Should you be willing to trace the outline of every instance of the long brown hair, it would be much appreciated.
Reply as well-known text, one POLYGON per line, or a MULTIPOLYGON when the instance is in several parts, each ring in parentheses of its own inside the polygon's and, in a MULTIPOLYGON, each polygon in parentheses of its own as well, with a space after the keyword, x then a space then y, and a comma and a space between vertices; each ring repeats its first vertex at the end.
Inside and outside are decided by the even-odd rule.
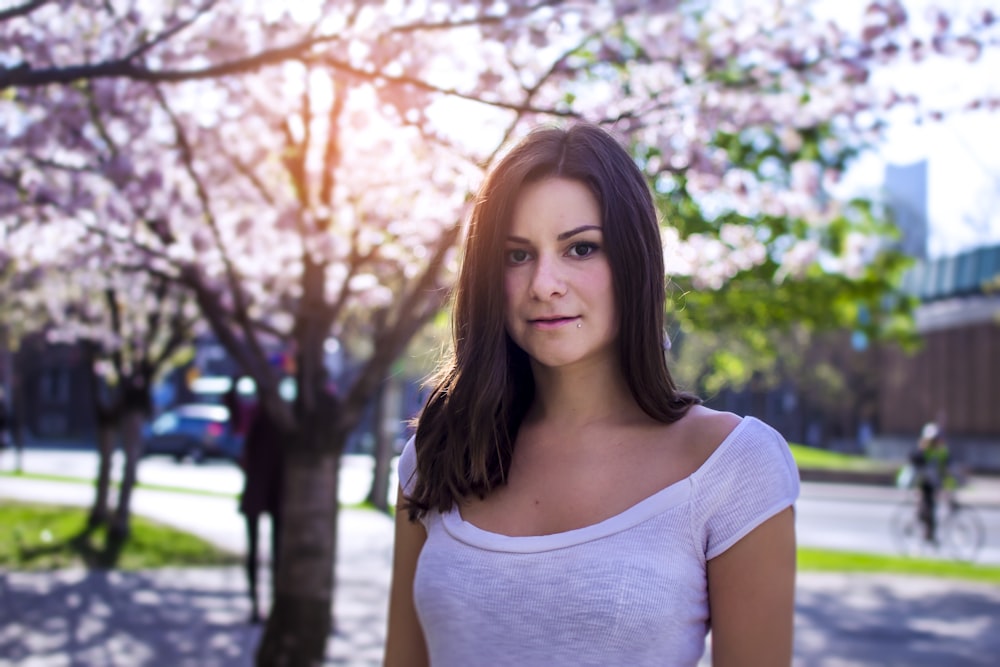
POLYGON ((411 521, 431 510, 445 512, 471 493, 483 497, 506 479, 519 426, 534 397, 534 382, 527 355, 507 335, 504 322, 504 253, 514 206, 523 187, 553 176, 586 184, 599 202, 619 321, 618 355, 632 394, 638 405, 653 418, 666 424, 680 419, 699 398, 678 390, 667 368, 664 350, 665 271, 657 216, 647 181, 626 150, 604 130, 582 122, 567 129, 541 128, 534 130, 511 150, 488 175, 474 204, 453 309, 453 354, 437 374, 416 430, 417 479, 407 507, 411 521))

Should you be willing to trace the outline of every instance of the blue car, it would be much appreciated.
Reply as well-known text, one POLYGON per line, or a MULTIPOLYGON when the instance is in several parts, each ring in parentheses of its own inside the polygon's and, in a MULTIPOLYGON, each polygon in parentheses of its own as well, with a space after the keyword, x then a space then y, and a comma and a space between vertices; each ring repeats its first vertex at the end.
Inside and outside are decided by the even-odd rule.
POLYGON ((238 460, 242 449, 242 438, 232 432, 229 423, 229 410, 224 406, 216 404, 185 404, 177 406, 162 413, 143 428, 144 455, 169 455, 179 462, 187 458, 197 463, 213 458, 238 460))

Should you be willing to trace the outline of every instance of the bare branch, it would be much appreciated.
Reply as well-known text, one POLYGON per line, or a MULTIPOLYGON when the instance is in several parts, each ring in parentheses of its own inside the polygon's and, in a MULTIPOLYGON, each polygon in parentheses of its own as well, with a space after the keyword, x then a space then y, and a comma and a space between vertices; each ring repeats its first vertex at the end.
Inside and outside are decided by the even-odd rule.
POLYGON ((41 158, 30 155, 25 159, 34 166, 75 174, 96 174, 100 172, 96 167, 90 166, 81 166, 66 164, 53 159, 45 158, 41 158))
POLYGON ((238 310, 246 310, 242 307, 242 297, 237 274, 234 263, 229 255, 222 238, 211 204, 207 190, 204 183, 194 167, 194 152, 187 138, 187 134, 183 126, 158 87, 152 86, 153 90, 156 95, 161 107, 170 119, 173 127, 181 160, 185 170, 195 187, 198 199, 207 223, 222 257, 226 270, 227 278, 238 310))
POLYGON ((345 105, 346 93, 344 89, 335 78, 331 76, 334 95, 334 99, 329 112, 327 138, 324 154, 321 182, 317 202, 323 206, 331 206, 333 197, 335 169, 339 166, 341 155, 339 136, 339 121, 345 105))
POLYGON ((486 99, 477 94, 462 92, 455 88, 438 86, 408 75, 391 75, 380 72, 373 72, 359 69, 340 59, 320 55, 307 58, 307 60, 324 64, 339 71, 370 82, 412 87, 425 91, 474 102, 497 108, 510 110, 521 113, 531 113, 570 118, 579 118, 580 114, 569 109, 563 110, 544 107, 535 107, 521 103, 514 103, 498 99, 494 100, 486 99))
POLYGON ((376 247, 366 253, 360 253, 358 249, 360 236, 360 227, 356 226, 351 233, 350 255, 347 260, 347 272, 342 282, 337 298, 326 312, 325 319, 322 326, 329 330, 340 317, 351 294, 350 281, 357 274, 361 267, 371 261, 377 252, 376 247))
POLYGON ((264 182, 254 172, 252 167, 228 150, 224 144, 216 145, 216 150, 228 160, 235 170, 239 174, 246 178, 257 193, 268 205, 275 205, 275 197, 264 182))
MULTIPOLYGON (((227 284, 233 299, 233 310, 234 320, 241 329, 248 358, 243 368, 261 368, 266 366, 266 355, 260 344, 253 322, 249 318, 247 305, 239 274, 225 244, 212 208, 207 188, 194 167, 194 153, 183 126, 158 86, 153 87, 161 107, 169 117, 174 129, 181 158, 185 170, 195 187, 205 218, 221 256, 225 271, 227 284)), ((204 307, 214 308, 216 318, 221 314, 221 305, 213 293, 202 283, 200 275, 189 266, 181 273, 190 280, 196 280, 197 284, 189 283, 204 307)))
POLYGON ((338 40, 339 35, 327 35, 298 41, 283 47, 268 49, 256 54, 201 68, 182 70, 152 70, 127 58, 119 58, 97 63, 35 69, 25 62, 8 68, 0 67, 0 90, 11 87, 32 88, 55 84, 66 84, 85 79, 112 78, 124 78, 153 83, 167 83, 218 78, 248 73, 291 60, 302 59, 313 46, 338 40))
MULTIPOLYGON (((116 292, 113 288, 109 287, 104 290, 104 297, 111 320, 111 332, 120 340, 122 340, 122 332, 121 315, 116 292)), ((119 378, 125 377, 122 352, 122 344, 120 343, 114 349, 110 356, 116 372, 119 378)))
POLYGON ((132 51, 123 58, 128 62, 137 59, 160 44, 165 42, 195 23, 200 18, 213 8, 217 0, 211 0, 195 12, 193 16, 164 31, 150 40, 141 43, 132 51))
MULTIPOLYGON (((163 260, 179 270, 181 267, 175 263, 173 259, 161 250, 147 245, 137 240, 131 235, 116 235, 100 224, 88 222, 84 220, 76 221, 83 226, 87 232, 108 240, 118 245, 133 248, 141 254, 163 260)), ((151 268, 143 265, 143 271, 151 268)))
POLYGON ((0 11, 0 22, 6 21, 21 16, 25 16, 42 6, 52 1, 50 0, 31 0, 25 4, 0 11))
MULTIPOLYGON (((311 136, 310 127, 312 123, 308 89, 302 94, 302 116, 301 120, 304 127, 305 136, 301 142, 296 141, 292 127, 292 119, 287 117, 281 127, 281 129, 285 142, 282 161, 288 173, 299 203, 304 209, 309 207, 309 199, 307 165, 306 163, 309 143, 311 136)), ((306 231, 301 225, 301 216, 300 218, 300 231, 303 235, 306 231)))
POLYGON ((387 317, 388 327, 377 332, 374 338, 374 351, 353 384, 343 404, 345 411, 361 410, 406 344, 429 319, 434 316, 447 297, 448 288, 438 285, 440 271, 449 250, 454 246, 462 226, 457 222, 441 235, 434 253, 423 273, 408 292, 395 301, 400 305, 391 318, 387 317))
MULTIPOLYGON (((437 22, 417 22, 393 27, 388 30, 389 33, 409 33, 425 31, 445 31, 458 28, 501 23, 510 18, 510 14, 493 14, 495 15, 476 16, 461 20, 449 20, 437 22)), ((520 12, 525 16, 529 15, 542 8, 549 7, 556 7, 563 4, 563 0, 542 0, 535 4, 527 7, 520 12)))

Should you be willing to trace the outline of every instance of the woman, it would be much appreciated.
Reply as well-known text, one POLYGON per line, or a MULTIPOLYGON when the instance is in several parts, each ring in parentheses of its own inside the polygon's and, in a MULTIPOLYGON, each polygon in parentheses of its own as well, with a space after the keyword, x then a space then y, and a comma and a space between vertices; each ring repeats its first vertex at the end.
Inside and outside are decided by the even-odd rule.
POLYGON ((537 129, 512 150, 489 175, 475 204, 454 305, 454 355, 439 375, 398 467, 401 482, 385 664, 466 667, 477 665, 696 665, 711 624, 715 665, 788 665, 791 658, 795 557, 792 505, 798 493, 798 476, 784 439, 761 421, 706 409, 697 398, 677 390, 666 367, 664 349, 665 278, 656 214, 648 185, 626 151, 601 129, 583 124, 567 129, 537 129))

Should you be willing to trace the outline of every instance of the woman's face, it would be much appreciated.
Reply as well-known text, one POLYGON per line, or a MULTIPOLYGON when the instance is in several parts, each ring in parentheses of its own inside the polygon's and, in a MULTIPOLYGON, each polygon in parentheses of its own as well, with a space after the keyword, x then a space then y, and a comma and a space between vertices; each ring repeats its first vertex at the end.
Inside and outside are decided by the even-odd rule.
POLYGON ((586 186, 577 181, 553 177, 525 186, 516 202, 505 251, 505 321, 508 334, 535 362, 547 367, 563 367, 614 354, 614 343, 618 335, 618 319, 614 301, 611 270, 604 246, 603 223, 597 200, 586 186))

